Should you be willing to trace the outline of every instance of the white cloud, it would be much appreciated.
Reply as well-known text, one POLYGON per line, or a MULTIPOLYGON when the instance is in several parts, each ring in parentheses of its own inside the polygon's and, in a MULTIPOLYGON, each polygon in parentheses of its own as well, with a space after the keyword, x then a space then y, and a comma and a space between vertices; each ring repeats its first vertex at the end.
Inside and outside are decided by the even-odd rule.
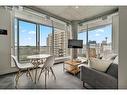
POLYGON ((25 30, 21 30, 23 29, 19 30, 24 33, 25 32, 27 31, 25 30))
POLYGON ((36 34, 36 32, 34 31, 30 31, 27 33, 32 34, 36 34))
POLYGON ((95 37, 96 36, 100 36, 100 34, 96 33, 95 37))

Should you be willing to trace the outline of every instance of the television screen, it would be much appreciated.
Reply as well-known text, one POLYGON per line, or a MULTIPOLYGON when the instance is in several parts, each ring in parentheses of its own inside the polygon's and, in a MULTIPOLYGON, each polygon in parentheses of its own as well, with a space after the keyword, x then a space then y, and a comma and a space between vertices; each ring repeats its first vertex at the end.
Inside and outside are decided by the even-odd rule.
POLYGON ((83 40, 70 39, 68 41, 68 48, 83 48, 83 40))

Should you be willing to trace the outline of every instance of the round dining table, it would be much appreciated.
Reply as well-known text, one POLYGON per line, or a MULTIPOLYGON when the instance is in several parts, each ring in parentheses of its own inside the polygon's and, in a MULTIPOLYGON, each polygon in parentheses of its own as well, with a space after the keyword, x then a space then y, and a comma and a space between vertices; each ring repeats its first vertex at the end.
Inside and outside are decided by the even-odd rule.
POLYGON ((27 59, 31 60, 30 61, 34 66, 36 70, 35 71, 35 83, 36 85, 37 74, 37 70, 39 65, 44 63, 44 62, 46 59, 47 58, 51 56, 50 54, 35 54, 37 55, 33 55, 27 56, 27 59))

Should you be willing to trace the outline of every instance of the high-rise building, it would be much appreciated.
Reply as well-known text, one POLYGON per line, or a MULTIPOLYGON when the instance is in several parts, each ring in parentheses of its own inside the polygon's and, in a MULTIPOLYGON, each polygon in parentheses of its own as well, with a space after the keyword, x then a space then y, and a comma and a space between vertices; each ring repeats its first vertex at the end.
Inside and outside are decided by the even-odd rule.
POLYGON ((48 35, 47 42, 47 46, 53 46, 54 48, 53 47, 54 50, 53 51, 55 56, 59 57, 66 56, 68 53, 68 49, 67 44, 68 40, 68 36, 66 31, 58 29, 55 28, 54 31, 54 35, 50 34, 48 35), (53 40, 54 37, 54 42, 53 40))

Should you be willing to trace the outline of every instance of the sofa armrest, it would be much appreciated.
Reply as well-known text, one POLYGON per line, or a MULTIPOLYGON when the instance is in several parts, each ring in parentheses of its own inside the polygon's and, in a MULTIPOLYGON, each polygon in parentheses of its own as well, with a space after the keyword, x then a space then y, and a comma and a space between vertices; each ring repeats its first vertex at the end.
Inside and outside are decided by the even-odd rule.
POLYGON ((89 65, 88 64, 80 63, 82 64, 78 65, 79 69, 81 67, 89 67, 89 65))
POLYGON ((80 68, 81 72, 80 70, 80 76, 81 80, 87 83, 91 86, 95 88, 118 88, 117 85, 118 85, 117 80, 117 79, 103 72, 101 72, 91 68, 83 66, 81 66, 80 68))

